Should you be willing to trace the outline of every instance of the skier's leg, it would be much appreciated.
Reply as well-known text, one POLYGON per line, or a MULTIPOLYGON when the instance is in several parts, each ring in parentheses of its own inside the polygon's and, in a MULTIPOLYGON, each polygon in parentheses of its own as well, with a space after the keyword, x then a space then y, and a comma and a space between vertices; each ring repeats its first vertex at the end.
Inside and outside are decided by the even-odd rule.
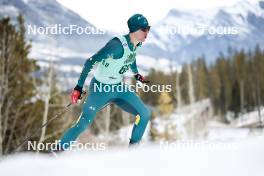
POLYGON ((138 115, 138 113, 135 108, 128 103, 122 99, 117 98, 111 101, 112 102, 122 109, 123 110, 129 113, 134 115, 134 116, 138 115))
POLYGON ((128 92, 125 92, 119 93, 117 98, 120 99, 122 99, 124 103, 125 101, 126 107, 130 107, 130 109, 134 109, 136 113, 140 116, 136 116, 139 118, 134 125, 131 136, 130 143, 136 143, 140 141, 143 135, 148 122, 150 119, 151 113, 149 109, 150 108, 147 108, 138 95, 134 92, 126 91, 128 92), (131 108, 132 107, 134 108, 131 108))
POLYGON ((81 115, 80 115, 78 120, 77 121, 63 136, 60 141, 60 144, 63 150, 67 149, 70 145, 71 142, 75 141, 80 134, 91 124, 96 114, 103 106, 107 104, 110 99, 110 97, 108 94, 104 93, 90 93, 84 103, 81 115))

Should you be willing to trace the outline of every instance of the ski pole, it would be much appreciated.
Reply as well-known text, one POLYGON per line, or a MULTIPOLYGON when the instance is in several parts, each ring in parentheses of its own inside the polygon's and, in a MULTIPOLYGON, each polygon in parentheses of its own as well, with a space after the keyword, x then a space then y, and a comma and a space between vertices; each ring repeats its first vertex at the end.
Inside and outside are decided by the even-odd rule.
MULTIPOLYGON (((15 152, 17 152, 25 143, 26 142, 40 130, 44 127, 48 125, 51 122, 60 116, 68 111, 69 111, 69 107, 73 104, 71 102, 69 103, 60 111, 45 123, 40 126, 40 127, 35 130, 27 137, 15 148, 15 152)), ((87 93, 84 91, 83 90, 82 95, 85 95, 87 93)), ((78 99, 81 100, 82 98, 82 96, 78 99)))

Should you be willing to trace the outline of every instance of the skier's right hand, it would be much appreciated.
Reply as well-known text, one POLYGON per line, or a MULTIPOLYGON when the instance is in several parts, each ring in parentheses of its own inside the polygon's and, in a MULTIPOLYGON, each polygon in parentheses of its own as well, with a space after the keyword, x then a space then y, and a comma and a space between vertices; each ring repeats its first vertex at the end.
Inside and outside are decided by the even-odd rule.
POLYGON ((78 101, 81 97, 81 92, 77 87, 76 89, 77 85, 71 93, 71 97, 70 95, 71 99, 71 102, 74 104, 78 102, 78 101))
POLYGON ((73 104, 77 103, 78 99, 80 99, 81 93, 77 90, 73 90, 71 93, 71 101, 73 104))

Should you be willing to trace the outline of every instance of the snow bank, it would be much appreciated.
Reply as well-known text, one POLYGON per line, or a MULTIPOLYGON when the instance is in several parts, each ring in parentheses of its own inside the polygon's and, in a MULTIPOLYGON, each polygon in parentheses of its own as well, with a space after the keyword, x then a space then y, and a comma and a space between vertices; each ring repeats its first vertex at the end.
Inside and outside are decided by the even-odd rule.
POLYGON ((260 114, 261 118, 260 119, 258 110, 255 110, 251 112, 246 113, 241 115, 233 121, 232 120, 232 125, 238 127, 243 127, 256 126, 260 125, 260 121, 263 122, 264 120, 263 113, 264 115, 264 107, 261 107, 260 110, 260 114))

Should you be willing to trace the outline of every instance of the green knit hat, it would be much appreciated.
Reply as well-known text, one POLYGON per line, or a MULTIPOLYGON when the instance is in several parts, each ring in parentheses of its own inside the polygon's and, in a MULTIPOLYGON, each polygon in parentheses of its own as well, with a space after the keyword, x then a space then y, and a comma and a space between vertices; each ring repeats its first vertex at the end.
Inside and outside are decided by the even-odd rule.
POLYGON ((148 22, 146 18, 147 17, 145 17, 141 14, 135 14, 129 18, 127 22, 130 34, 131 33, 132 33, 138 30, 143 28, 147 28, 150 27, 148 22))

